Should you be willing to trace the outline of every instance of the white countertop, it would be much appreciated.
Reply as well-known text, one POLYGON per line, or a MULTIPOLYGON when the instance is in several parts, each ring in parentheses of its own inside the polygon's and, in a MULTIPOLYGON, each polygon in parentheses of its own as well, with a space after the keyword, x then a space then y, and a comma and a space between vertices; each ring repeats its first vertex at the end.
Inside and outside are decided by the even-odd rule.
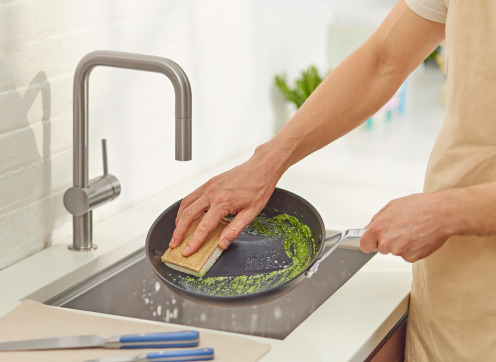
MULTIPOLYGON (((411 109, 403 119, 392 121, 372 130, 358 129, 350 134, 292 167, 277 185, 296 193, 305 198, 319 210, 327 229, 335 230, 363 227, 375 213, 391 199, 421 191, 428 155, 441 124, 444 109, 436 103, 435 89, 429 88, 430 83, 438 84, 443 79, 435 74, 421 75, 410 81, 411 94, 415 96, 409 103, 411 109)), ((411 279, 411 265, 396 257, 376 255, 343 286, 284 340, 246 336, 250 338, 272 344, 272 349, 261 361, 286 361, 304 359, 315 361, 363 361, 407 310, 411 279)), ((43 302, 144 246, 146 232, 159 214, 168 206, 193 190, 211 177, 244 161, 250 156, 251 151, 238 155, 212 168, 94 226, 94 240, 100 247, 94 252, 73 252, 66 249, 70 240, 53 246, 0 272, 0 288, 2 295, 0 302, 0 316, 13 309, 22 299, 31 299, 43 302)))

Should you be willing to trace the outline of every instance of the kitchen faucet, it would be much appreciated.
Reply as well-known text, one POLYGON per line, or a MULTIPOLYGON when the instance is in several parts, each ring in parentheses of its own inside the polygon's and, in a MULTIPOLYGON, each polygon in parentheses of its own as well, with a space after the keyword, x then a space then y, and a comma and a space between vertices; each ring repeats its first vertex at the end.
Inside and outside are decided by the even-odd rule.
POLYGON ((178 64, 169 59, 155 56, 109 51, 94 51, 82 58, 77 67, 74 75, 73 124, 73 186, 64 193, 64 204, 66 208, 73 216, 73 244, 68 249, 79 251, 89 251, 97 248, 92 239, 92 210, 115 199, 120 194, 121 188, 120 183, 116 177, 108 173, 107 159, 106 140, 102 140, 104 174, 91 180, 88 177, 88 105, 89 77, 92 70, 98 66, 104 66, 162 73, 169 78, 173 85, 175 93, 175 159, 179 161, 191 161, 191 118, 192 100, 190 83, 185 73, 178 64))

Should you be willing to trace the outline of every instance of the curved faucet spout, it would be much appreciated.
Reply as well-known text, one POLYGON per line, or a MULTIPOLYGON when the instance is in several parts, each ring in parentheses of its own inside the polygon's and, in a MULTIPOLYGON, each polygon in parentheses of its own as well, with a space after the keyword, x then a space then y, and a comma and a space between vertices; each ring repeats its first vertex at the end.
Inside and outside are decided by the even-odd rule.
POLYGON ((88 187, 88 105, 89 77, 92 70, 98 66, 104 66, 161 73, 168 77, 172 83, 175 91, 175 115, 176 119, 175 156, 177 161, 191 161, 191 125, 192 103, 191 87, 187 76, 180 66, 172 60, 161 57, 112 51, 94 51, 83 57, 77 66, 74 77, 74 186, 83 187, 88 187))
POLYGON ((67 191, 64 197, 64 203, 68 211, 74 215, 73 220, 74 240, 71 249, 76 250, 92 250, 96 248, 92 243, 92 210, 97 207, 116 198, 120 192, 120 184, 116 177, 108 174, 93 180, 89 180, 88 173, 88 108, 89 80, 91 71, 98 66, 103 66, 161 73, 168 77, 173 85, 175 93, 175 159, 181 161, 189 161, 192 157, 192 132, 191 127, 192 99, 190 83, 185 73, 179 65, 170 59, 155 56, 109 51, 94 51, 83 57, 76 68, 74 78, 73 121, 74 119, 73 187, 67 191))

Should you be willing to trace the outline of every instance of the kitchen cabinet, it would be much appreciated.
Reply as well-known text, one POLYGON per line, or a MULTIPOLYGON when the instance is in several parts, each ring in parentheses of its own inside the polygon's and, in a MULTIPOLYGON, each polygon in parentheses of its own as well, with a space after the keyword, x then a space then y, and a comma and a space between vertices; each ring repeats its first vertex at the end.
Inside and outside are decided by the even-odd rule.
POLYGON ((365 362, 403 362, 404 358, 406 338, 406 332, 408 311, 391 330, 366 360, 365 362))

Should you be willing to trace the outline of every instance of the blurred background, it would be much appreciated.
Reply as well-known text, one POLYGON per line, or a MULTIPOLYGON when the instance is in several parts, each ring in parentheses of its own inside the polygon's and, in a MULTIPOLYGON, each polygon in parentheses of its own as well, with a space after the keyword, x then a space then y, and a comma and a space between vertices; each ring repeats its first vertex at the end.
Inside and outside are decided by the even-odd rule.
MULTIPOLYGON (((284 79, 289 91, 299 93, 295 83, 312 65, 321 79, 370 36, 396 1, 320 0, 227 1, 215 0, 144 0, 139 2, 124 0, 44 0, 0 0, 0 270, 72 235, 72 219, 62 204, 63 192, 72 185, 72 91, 74 70, 80 59, 90 51, 101 49, 156 55, 175 60, 188 74, 193 90, 193 162, 174 162, 174 100, 172 84, 162 75, 98 67, 90 77, 90 179, 102 173, 100 138, 108 139, 109 171, 119 177, 123 190, 120 198, 94 211, 94 221, 98 222, 231 158, 246 159, 260 143, 267 141, 291 118, 297 108, 275 79, 284 79)), ((328 228, 333 230, 363 226, 390 199, 421 191, 427 161, 444 116, 443 89, 445 78, 441 50, 414 72, 384 109, 350 134, 292 167, 278 185, 306 197, 320 211, 328 228)))

